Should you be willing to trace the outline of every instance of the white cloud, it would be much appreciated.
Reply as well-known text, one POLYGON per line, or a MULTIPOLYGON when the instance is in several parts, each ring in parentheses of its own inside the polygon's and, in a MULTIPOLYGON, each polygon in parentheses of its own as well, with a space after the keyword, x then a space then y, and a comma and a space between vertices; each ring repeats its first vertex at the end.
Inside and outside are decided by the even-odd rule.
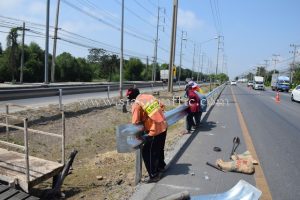
POLYGON ((46 5, 45 1, 41 2, 43 1, 35 1, 29 5, 29 12, 33 15, 37 15, 42 14, 46 12, 46 5))
POLYGON ((24 0, 0 0, 0 6, 1 10, 9 9, 13 8, 22 4, 24 0))
POLYGON ((192 29, 196 29, 202 26, 203 22, 199 19, 197 17, 195 13, 193 12, 192 11, 179 9, 178 12, 178 26, 183 28, 191 30, 192 29))

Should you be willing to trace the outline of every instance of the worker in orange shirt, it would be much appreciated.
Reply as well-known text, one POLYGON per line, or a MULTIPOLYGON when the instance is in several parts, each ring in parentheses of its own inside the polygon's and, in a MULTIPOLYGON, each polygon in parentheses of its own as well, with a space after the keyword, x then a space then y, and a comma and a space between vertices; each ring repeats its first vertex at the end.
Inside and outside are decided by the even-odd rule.
POLYGON ((142 149, 142 155, 147 171, 149 175, 149 178, 146 182, 150 183, 159 181, 161 177, 161 173, 164 169, 166 165, 164 158, 164 149, 167 130, 167 123, 163 112, 164 110, 164 105, 159 102, 155 97, 149 94, 137 94, 135 101, 132 106, 132 124, 143 124, 144 128, 144 134, 140 137, 144 142, 142 149))

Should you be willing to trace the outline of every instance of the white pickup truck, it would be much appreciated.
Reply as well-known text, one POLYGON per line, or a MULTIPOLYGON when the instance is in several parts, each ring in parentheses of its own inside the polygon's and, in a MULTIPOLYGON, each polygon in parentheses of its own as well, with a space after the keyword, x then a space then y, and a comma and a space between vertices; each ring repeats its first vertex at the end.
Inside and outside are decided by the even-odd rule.
POLYGON ((258 90, 263 90, 265 89, 264 84, 264 77, 258 76, 254 76, 253 87, 253 89, 258 90))

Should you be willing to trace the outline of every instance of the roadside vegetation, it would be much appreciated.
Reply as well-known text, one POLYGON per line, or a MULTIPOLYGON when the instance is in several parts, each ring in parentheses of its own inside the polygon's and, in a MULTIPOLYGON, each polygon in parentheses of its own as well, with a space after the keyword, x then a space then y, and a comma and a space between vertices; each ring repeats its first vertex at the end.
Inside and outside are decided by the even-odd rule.
MULTIPOLYGON (((83 81, 87 82, 92 81, 119 81, 119 71, 120 59, 118 55, 109 52, 104 49, 89 49, 89 53, 86 58, 75 57, 71 54, 67 52, 62 53, 56 57, 55 81, 59 82, 76 81, 83 81)), ((1 42, 0 45, 0 83, 5 81, 14 83, 19 82, 20 78, 21 55, 22 47, 19 41, 19 34, 17 28, 13 28, 8 34, 6 44, 6 49, 3 49, 1 42)), ((43 49, 38 44, 31 42, 30 44, 24 46, 24 57, 23 82, 44 82, 44 76, 45 54, 43 49)), ((142 62, 142 60, 138 58, 130 58, 124 60, 124 78, 128 81, 151 81, 153 64, 148 65, 142 62)), ((210 79, 213 81, 218 80, 223 82, 229 79, 226 74, 218 74, 218 75, 198 73, 201 80, 209 81, 210 79)), ((192 77, 192 73, 196 76, 197 72, 191 72, 193 70, 181 68, 181 80, 192 77)), ((156 76, 156 80, 160 80, 160 69, 168 69, 168 64, 163 63, 157 65, 156 76)), ((49 53, 49 79, 52 60, 52 55, 49 53)), ((176 73, 179 74, 179 67, 176 67, 176 73)))

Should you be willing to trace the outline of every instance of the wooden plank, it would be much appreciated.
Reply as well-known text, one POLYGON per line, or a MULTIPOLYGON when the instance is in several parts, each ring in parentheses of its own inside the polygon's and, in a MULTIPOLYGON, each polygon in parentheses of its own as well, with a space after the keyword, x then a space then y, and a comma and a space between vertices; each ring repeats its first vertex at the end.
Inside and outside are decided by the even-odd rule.
POLYGON ((1 175, 13 179, 17 179, 18 183, 25 192, 28 192, 31 187, 58 174, 63 168, 63 164, 34 157, 29 156, 29 168, 30 180, 29 184, 26 180, 26 170, 25 155, 20 153, 15 152, 0 148, 0 179, 1 175))
POLYGON ((26 147, 16 144, 3 141, 0 140, 0 143, 5 145, 8 146, 23 150, 24 152, 25 148, 26 147))
POLYGON ((18 192, 20 193, 18 193, 9 199, 10 200, 24 200, 30 196, 30 195, 21 191, 18 192))
POLYGON ((31 196, 25 200, 39 200, 41 198, 33 197, 35 196, 31 196))
POLYGON ((0 194, 4 192, 9 189, 9 186, 5 185, 0 185, 0 194))
POLYGON ((0 194, 0 199, 2 200, 6 199, 10 199, 10 197, 11 197, 18 193, 19 192, 15 189, 11 188, 6 191, 0 194))

